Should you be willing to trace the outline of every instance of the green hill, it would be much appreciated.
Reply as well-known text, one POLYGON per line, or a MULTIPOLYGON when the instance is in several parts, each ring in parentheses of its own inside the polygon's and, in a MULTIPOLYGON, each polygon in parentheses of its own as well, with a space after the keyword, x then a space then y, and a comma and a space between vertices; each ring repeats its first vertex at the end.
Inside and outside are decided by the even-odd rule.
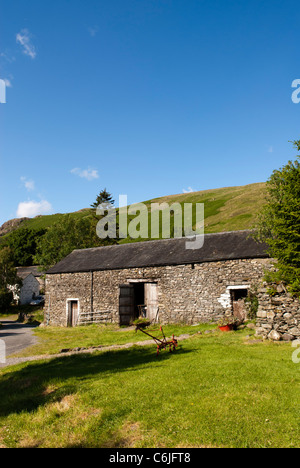
MULTIPOLYGON (((204 203, 205 209, 205 233, 212 233, 248 229, 253 227, 258 214, 265 202, 266 188, 266 183, 257 183, 244 186, 229 187, 167 196, 153 199, 144 202, 147 206, 150 214, 150 207, 151 203, 168 203, 170 205, 176 202, 182 205, 185 203, 204 203)), ((34 229, 38 229, 47 228, 58 222, 63 223, 64 218, 67 214, 52 214, 54 215, 39 216, 30 219, 26 219, 13 226, 12 230, 23 228, 34 229)), ((68 214, 70 216, 78 219, 91 216, 89 208, 68 214)), ((121 241, 122 243, 134 241, 128 238, 121 241)))
POLYGON ((266 183, 257 183, 244 186, 220 188, 204 191, 181 194, 163 197, 147 201, 146 204, 149 205, 153 202, 160 203, 166 202, 170 204, 176 202, 183 203, 204 203, 205 207, 205 233, 211 233, 250 229, 254 224, 258 214, 265 203, 266 187, 266 183))
MULTIPOLYGON (((148 224, 150 227, 150 207, 151 203, 167 203, 169 207, 173 203, 179 203, 183 206, 186 203, 203 203, 205 212, 205 233, 213 233, 230 231, 251 229, 255 225, 258 215, 265 203, 266 187, 266 183, 258 183, 237 187, 229 187, 204 191, 167 196, 150 200, 143 202, 148 206, 149 217, 148 224)), ((123 243, 139 241, 145 239, 139 239, 135 240, 129 238, 119 241, 123 243)), ((171 216, 171 233, 173 226, 173 219, 171 216)), ((194 215, 193 222, 193 227, 195 227, 196 221, 194 215)), ((160 229, 160 238, 162 237, 160 229)))
POLYGON ((68 215, 78 219, 90 216, 90 209, 85 209, 71 213, 63 214, 43 215, 27 220, 22 223, 21 227, 31 229, 42 229, 47 228, 59 222, 63 222, 64 218, 68 215))

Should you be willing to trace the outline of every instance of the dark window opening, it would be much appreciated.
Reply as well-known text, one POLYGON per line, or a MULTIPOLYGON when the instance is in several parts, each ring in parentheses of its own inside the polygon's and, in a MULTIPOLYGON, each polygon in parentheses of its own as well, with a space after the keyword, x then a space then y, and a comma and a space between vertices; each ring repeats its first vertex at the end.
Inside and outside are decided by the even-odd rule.
POLYGON ((138 318, 140 315, 140 309, 138 306, 146 305, 145 304, 145 298, 144 283, 135 283, 133 284, 134 292, 134 318, 138 318))
POLYGON ((233 301, 237 301, 241 299, 244 299, 248 297, 248 289, 233 289, 235 290, 231 290, 232 299, 233 301))

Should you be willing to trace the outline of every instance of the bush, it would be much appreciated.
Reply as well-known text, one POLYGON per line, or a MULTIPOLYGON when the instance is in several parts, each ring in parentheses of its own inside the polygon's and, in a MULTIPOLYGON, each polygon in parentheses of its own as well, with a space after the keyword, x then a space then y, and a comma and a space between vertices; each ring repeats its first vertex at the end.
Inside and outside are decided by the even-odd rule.
POLYGON ((0 290, 0 313, 6 313, 8 310, 13 300, 13 293, 10 291, 4 290, 0 290))
POLYGON ((249 320, 253 320, 256 319, 259 305, 259 301, 257 295, 257 288, 252 289, 254 290, 249 291, 248 297, 245 299, 245 303, 247 307, 248 311, 247 315, 249 320))
MULTIPOLYGON (((281 282, 287 286, 287 290, 292 294, 300 297, 300 238, 299 234, 300 228, 300 154, 297 161, 289 161, 287 165, 278 170, 275 170, 267 182, 267 195, 266 204, 260 216, 255 237, 257 240, 265 242, 269 247, 268 252, 271 258, 276 259, 274 266, 276 271, 273 275, 273 282, 281 282)), ((295 147, 300 151, 300 140, 294 142, 295 147)))

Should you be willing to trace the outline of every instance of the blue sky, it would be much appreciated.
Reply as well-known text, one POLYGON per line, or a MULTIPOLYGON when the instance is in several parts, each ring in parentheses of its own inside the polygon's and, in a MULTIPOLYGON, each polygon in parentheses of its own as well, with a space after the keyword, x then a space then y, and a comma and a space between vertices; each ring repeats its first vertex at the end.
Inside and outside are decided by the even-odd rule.
POLYGON ((300 105, 292 102, 292 82, 300 77, 299 54, 300 32, 300 10, 298 1, 260 0, 37 0, 0 1, 0 78, 6 81, 6 104, 0 104, 0 223, 17 216, 76 211, 93 203, 101 188, 106 187, 117 199, 119 194, 127 194, 129 204, 164 195, 265 181, 272 172, 297 155, 289 140, 299 139, 300 105))

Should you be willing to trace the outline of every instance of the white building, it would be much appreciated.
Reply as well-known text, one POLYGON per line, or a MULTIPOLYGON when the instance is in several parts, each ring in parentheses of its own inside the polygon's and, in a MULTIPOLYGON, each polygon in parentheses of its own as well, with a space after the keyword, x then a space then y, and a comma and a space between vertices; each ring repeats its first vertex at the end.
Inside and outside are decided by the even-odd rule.
POLYGON ((30 273, 23 279, 23 283, 21 288, 19 297, 19 301, 21 305, 29 304, 34 297, 39 295, 40 287, 39 281, 38 281, 32 273, 30 273))
POLYGON ((22 286, 19 293, 16 292, 16 288, 10 288, 13 292, 14 296, 14 300, 18 301, 22 305, 29 304, 33 298, 40 294, 40 289, 44 287, 44 281, 42 278, 43 273, 39 272, 37 267, 18 267, 17 270, 18 277, 22 279, 22 286))

